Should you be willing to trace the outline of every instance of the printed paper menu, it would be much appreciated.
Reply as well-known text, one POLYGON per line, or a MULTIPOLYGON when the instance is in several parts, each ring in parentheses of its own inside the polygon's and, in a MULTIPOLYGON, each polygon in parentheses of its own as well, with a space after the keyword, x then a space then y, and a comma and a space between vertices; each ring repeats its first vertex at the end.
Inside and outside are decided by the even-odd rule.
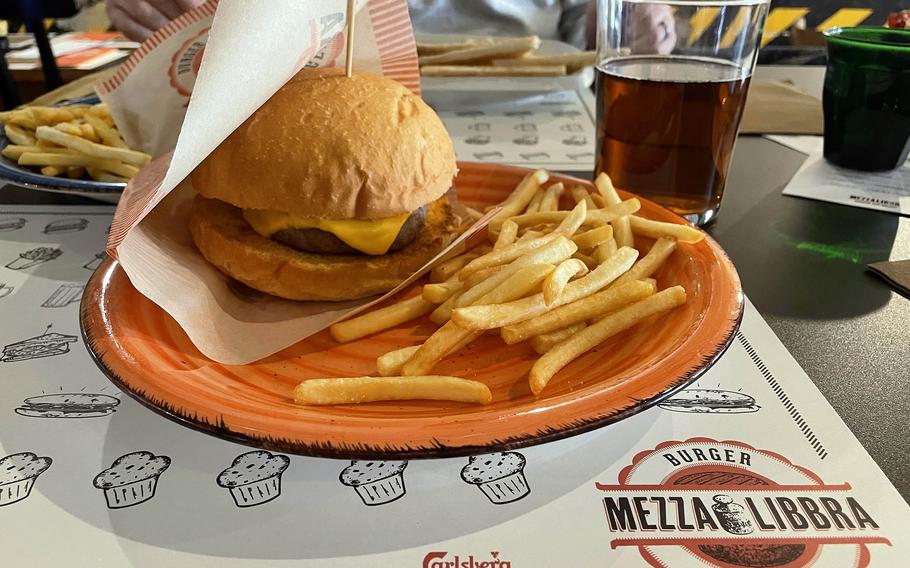
POLYGON ((0 407, 0 544, 6 565, 179 566, 408 566, 437 568, 559 566, 671 567, 900 567, 910 552, 910 509, 749 303, 736 338, 717 364, 694 384, 655 407, 605 428, 549 444, 459 458, 428 460, 334 460, 309 458, 242 446, 184 428, 121 394, 92 362, 79 331, 78 308, 81 289, 99 262, 112 211, 109 207, 7 206, 0 208, 0 367, 4 379, 0 407))

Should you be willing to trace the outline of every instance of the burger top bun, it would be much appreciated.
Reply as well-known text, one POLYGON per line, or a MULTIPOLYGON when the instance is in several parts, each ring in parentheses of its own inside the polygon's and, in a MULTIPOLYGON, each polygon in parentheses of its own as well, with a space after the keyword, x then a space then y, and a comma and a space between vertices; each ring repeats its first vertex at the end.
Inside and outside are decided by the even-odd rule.
POLYGON ((226 202, 244 209, 271 209, 305 217, 328 219, 377 219, 409 212, 440 197, 450 188, 457 168, 452 142, 441 120, 425 102, 399 83, 380 76, 356 72, 348 79, 340 69, 318 69, 299 72, 211 153, 192 173, 193 187, 204 196, 226 202))

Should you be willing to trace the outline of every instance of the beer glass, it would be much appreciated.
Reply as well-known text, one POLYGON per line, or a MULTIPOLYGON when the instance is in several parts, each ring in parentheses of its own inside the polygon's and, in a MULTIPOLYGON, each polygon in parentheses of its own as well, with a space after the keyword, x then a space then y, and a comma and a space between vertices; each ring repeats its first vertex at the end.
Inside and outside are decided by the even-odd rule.
POLYGON ((597 69, 598 137, 596 173, 606 172, 617 187, 653 200, 700 225, 710 222, 718 213, 749 84, 758 53, 768 5, 768 0, 687 0, 665 1, 629 0, 598 0, 597 25, 597 69))

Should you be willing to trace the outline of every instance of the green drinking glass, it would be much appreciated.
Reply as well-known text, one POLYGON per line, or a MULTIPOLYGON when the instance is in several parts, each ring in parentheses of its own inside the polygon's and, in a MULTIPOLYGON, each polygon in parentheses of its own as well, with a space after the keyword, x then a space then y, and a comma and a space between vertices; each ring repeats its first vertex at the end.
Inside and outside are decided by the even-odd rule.
POLYGON ((826 31, 828 59, 823 96, 824 120, 824 156, 830 163, 847 168, 868 171, 892 170, 902 165, 907 159, 910 148, 910 31, 877 27, 857 27, 853 28, 836 28, 826 31))

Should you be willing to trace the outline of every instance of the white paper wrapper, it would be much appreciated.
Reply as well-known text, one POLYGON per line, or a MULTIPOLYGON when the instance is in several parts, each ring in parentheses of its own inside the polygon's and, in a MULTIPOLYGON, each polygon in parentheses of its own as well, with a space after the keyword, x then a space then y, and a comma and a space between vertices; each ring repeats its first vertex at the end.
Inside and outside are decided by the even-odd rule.
MULTIPOLYGON (((242 0, 211 1, 176 20, 150 38, 98 92, 111 111, 127 142, 158 157, 127 186, 111 227, 108 252, 118 259, 136 289, 173 316, 204 355, 225 364, 245 364, 272 354, 324 328, 367 302, 330 303, 292 302, 266 296, 250 297, 203 259, 192 243, 186 223, 193 191, 186 177, 199 163, 303 66, 340 66, 344 64, 344 0, 272 0, 254 5, 242 0)), ((388 75, 419 93, 416 51, 405 0, 359 0, 355 29, 355 69, 388 75)), ((460 248, 458 242, 443 253, 460 248)))

